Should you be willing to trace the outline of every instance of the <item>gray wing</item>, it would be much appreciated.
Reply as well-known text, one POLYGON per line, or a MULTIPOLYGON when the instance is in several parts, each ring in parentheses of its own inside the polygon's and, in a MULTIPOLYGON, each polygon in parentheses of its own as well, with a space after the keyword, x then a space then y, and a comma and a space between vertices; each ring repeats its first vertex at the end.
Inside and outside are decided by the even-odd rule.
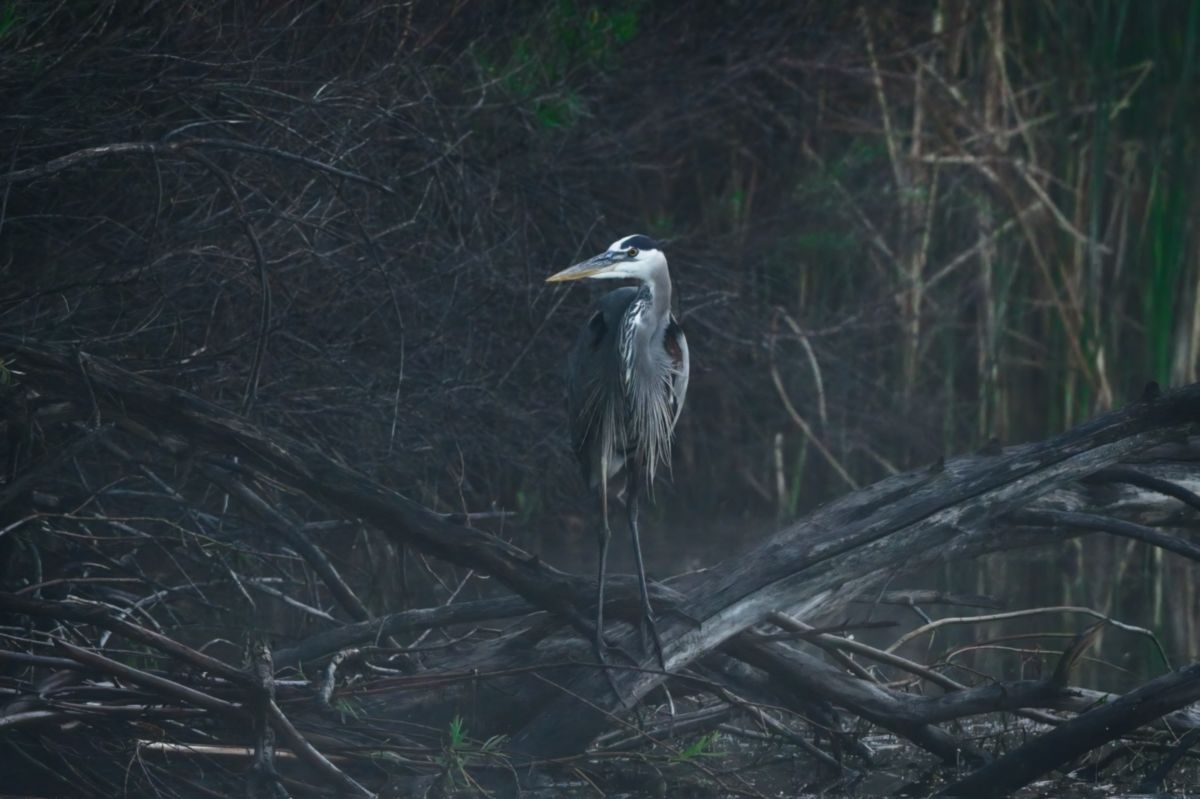
POLYGON ((581 465, 585 481, 591 486, 598 478, 597 471, 606 446, 613 447, 619 438, 623 447, 624 434, 615 428, 623 419, 624 398, 621 377, 621 360, 618 347, 620 322, 626 310, 638 293, 635 287, 622 287, 601 297, 595 305, 587 323, 581 330, 568 357, 567 404, 572 444, 581 465))
POLYGON ((690 356, 687 341, 682 329, 673 315, 664 335, 664 347, 673 364, 673 374, 669 385, 673 410, 672 431, 682 411, 687 392, 690 374, 690 356))

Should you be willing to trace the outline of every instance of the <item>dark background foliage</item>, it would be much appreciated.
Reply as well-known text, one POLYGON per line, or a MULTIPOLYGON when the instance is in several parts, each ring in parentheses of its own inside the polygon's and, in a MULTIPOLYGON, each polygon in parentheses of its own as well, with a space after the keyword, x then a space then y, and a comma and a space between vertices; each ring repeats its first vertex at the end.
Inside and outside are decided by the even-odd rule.
MULTIPOLYGON (((542 278, 628 232, 667 240, 680 318, 692 343, 693 377, 673 470, 646 525, 654 571, 663 575, 718 558, 825 500, 890 473, 986 444, 1042 437, 1137 395, 1148 379, 1171 385, 1195 379, 1200 346, 1200 258, 1195 231, 1199 5, 1188 2, 779 2, 158 2, 0 2, 0 130, 6 172, 32 169, 89 148, 143 142, 137 151, 88 153, 71 167, 6 183, 0 208, 1 331, 100 354, 304 439, 439 511, 509 512, 480 522, 571 568, 592 568, 591 512, 565 440, 562 363, 592 290, 545 286, 542 278)), ((992 558, 973 572, 932 576, 947 587, 1003 593, 1017 571, 1049 601, 1085 603, 1134 616, 1166 634, 1177 652, 1197 652, 1196 613, 1196 590, 1182 567, 1125 541, 1066 544, 1034 562, 992 558)), ((157 520, 134 525, 157 536, 186 513, 145 509, 164 484, 196 491, 214 510, 227 507, 182 465, 133 468, 99 450, 63 469, 40 530, 60 531, 101 505, 157 520)), ((323 542, 381 608, 399 607, 421 592, 444 596, 437 580, 363 531, 338 527, 323 542)), ((34 557, 33 527, 9 536, 8 582, 80 571, 81 545, 63 542, 56 559, 34 557)), ((232 517, 195 523, 226 543, 255 534, 232 517)), ((180 543, 180 551, 220 572, 237 553, 180 543)), ((321 522, 318 509, 278 496, 302 522, 321 522)), ((165 554, 148 565, 165 584, 179 578, 165 554)))

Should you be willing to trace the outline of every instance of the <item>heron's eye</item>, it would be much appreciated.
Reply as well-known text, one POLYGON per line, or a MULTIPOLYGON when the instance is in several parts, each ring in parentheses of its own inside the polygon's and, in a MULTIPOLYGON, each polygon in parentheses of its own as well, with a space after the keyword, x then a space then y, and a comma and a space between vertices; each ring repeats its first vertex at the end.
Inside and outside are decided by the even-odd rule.
POLYGON ((629 247, 626 253, 629 258, 633 258, 637 256, 639 252, 638 248, 633 247, 629 247))

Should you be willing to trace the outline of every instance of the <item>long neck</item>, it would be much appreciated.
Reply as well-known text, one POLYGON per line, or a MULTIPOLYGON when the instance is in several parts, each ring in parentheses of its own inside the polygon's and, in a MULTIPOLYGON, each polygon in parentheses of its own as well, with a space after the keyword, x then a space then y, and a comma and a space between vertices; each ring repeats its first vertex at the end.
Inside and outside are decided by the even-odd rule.
POLYGON ((661 330, 669 321, 672 288, 668 270, 664 261, 661 269, 657 269, 646 278, 643 284, 650 292, 651 302, 648 319, 652 323, 647 326, 655 330, 661 330))
POLYGON ((654 269, 645 277, 637 299, 632 307, 642 306, 633 324, 633 340, 628 343, 626 353, 626 395, 632 441, 637 442, 637 457, 648 485, 652 485, 656 469, 661 462, 669 463, 673 414, 667 384, 672 374, 672 366, 663 343, 664 332, 670 321, 671 281, 664 261, 659 268, 654 269))
POLYGON ((670 319, 671 282, 665 264, 662 268, 654 270, 643 278, 638 300, 631 309, 635 314, 631 331, 633 337, 630 348, 626 351, 627 365, 642 374, 641 385, 654 385, 653 377, 657 372, 662 352, 661 345, 657 346, 670 319))

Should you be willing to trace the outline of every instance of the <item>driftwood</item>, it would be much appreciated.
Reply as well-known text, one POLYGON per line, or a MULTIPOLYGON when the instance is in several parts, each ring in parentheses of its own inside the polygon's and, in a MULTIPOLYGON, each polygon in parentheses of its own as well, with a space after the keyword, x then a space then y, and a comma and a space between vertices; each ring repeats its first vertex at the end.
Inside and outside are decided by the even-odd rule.
POLYGON ((1022 746, 947 788, 943 793, 949 796, 1004 796, 1059 766, 1168 713, 1180 707, 1200 701, 1200 664, 1194 664, 1186 668, 1159 677, 1108 704, 1081 715, 1039 738, 1022 746))
MULTIPOLYGON (((12 592, 0 594, 0 613, 12 623, 39 625, 54 653, 0 651, 0 668, 36 671, 39 681, 108 678, 108 705, 57 704, 25 680, 0 707, 0 731, 104 721, 137 708, 141 718, 211 716, 228 737, 227 757, 252 757, 255 784, 265 791, 294 782, 284 764, 307 763, 306 779, 369 795, 393 780, 479 772, 498 785, 512 781, 513 767, 579 763, 605 734, 671 748, 670 738, 746 718, 813 748, 819 762, 840 762, 765 711, 784 709, 812 724, 836 751, 870 755, 845 730, 840 713, 864 719, 952 764, 978 767, 949 790, 967 795, 981 784, 1006 793, 1110 740, 1151 724, 1196 729, 1197 668, 1188 666, 1091 710, 1099 694, 1070 684, 1072 668, 1104 623, 1077 637, 1047 678, 964 685, 927 666, 838 635, 840 618, 856 603, 995 605, 989 598, 889 591, 889 581, 930 564, 1097 533, 1127 537, 1195 562, 1200 548, 1171 531, 1198 526, 1200 456, 1188 439, 1200 434, 1200 384, 1145 398, 1046 441, 951 459, 855 491, 768 538, 750 552, 653 590, 667 669, 661 670, 628 623, 613 625, 627 659, 606 671, 594 664, 587 641, 591 579, 559 570, 500 538, 425 508, 303 442, 262 430, 237 414, 96 357, 5 338, 0 346, 27 411, 12 426, 77 428, 70 451, 99 444, 136 466, 138 459, 121 439, 177 459, 242 506, 306 564, 329 598, 349 620, 268 653, 260 651, 244 669, 155 631, 138 614, 72 598, 38 599, 12 592), (306 497, 338 518, 371 526, 397 544, 493 578, 506 592, 500 596, 377 617, 271 491, 306 497), (1043 724, 1061 725, 1026 744, 1023 768, 1010 767, 1014 753, 988 766, 989 754, 942 726, 946 721, 1012 711, 1043 724), (371 667, 373 655, 397 654, 393 638, 411 632, 503 622, 506 629, 475 634, 429 652, 413 644, 365 689, 336 688, 348 671, 371 667), (132 667, 81 643, 79 629, 100 630, 161 655, 175 669, 132 667), (438 726, 469 714, 472 735, 487 742, 467 755, 430 749, 406 722, 438 726), (630 720, 663 690, 701 703, 687 724, 639 727, 630 720), (924 696, 878 682, 870 663, 936 689, 924 696), (405 743, 381 782, 378 756, 383 741, 405 743)), ((614 579, 609 617, 637 621, 637 592, 632 578, 614 579)), ((0 503, 30 496, 41 474, 63 460, 51 456, 8 485, 0 503)), ((292 600, 327 621, 327 611, 292 600)))

